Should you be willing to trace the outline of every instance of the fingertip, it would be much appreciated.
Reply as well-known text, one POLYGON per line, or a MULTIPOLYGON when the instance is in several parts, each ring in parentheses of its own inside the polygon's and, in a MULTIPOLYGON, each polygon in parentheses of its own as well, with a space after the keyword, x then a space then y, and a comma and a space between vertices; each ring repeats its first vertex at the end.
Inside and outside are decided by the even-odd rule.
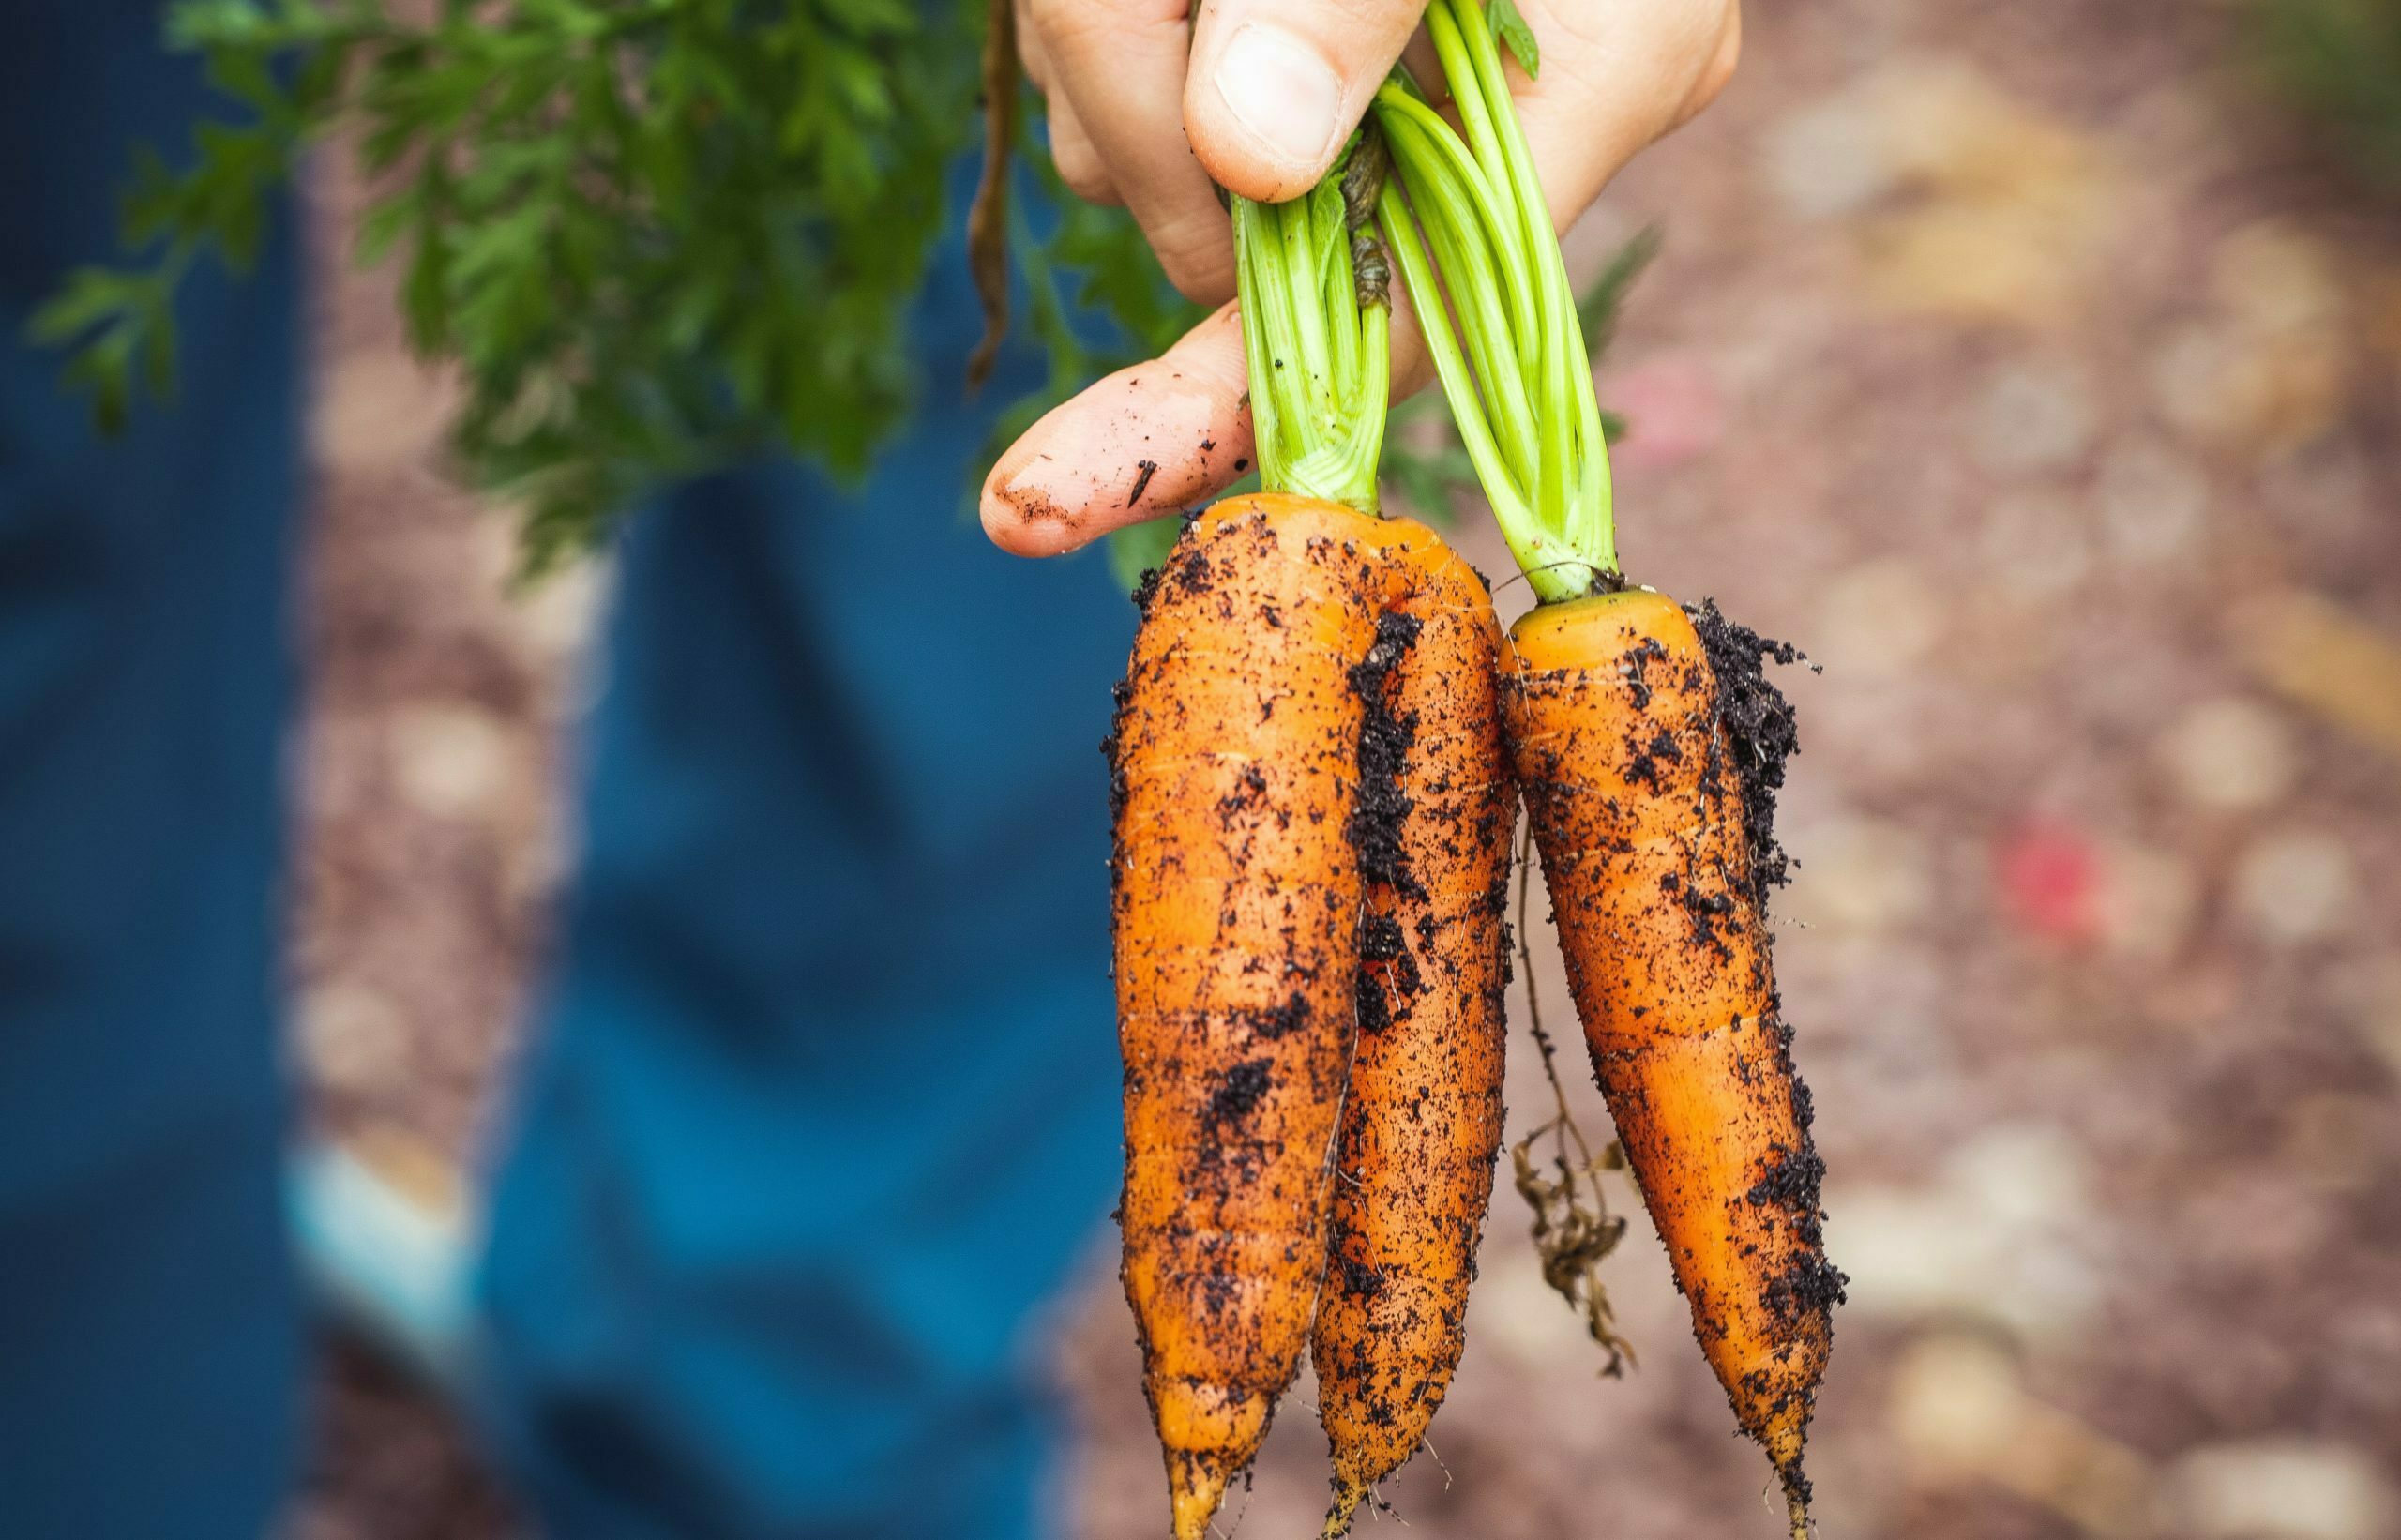
POLYGON ((1061 503, 1042 476, 1025 474, 1039 458, 1039 434, 1057 414, 1056 409, 1002 455, 986 478, 978 503, 979 521, 989 539, 1003 551, 1020 557, 1040 558, 1065 554, 1086 542, 1078 534, 1079 520, 1074 511, 1061 503))
POLYGON ((1225 189, 1258 202, 1284 202, 1307 192, 1332 165, 1344 134, 1347 90, 1336 68, 1309 38, 1261 19, 1236 23, 1226 35, 1205 32, 1185 87, 1184 114, 1187 138, 1203 169, 1225 189))
POLYGON ((1222 188, 1260 202, 1282 202, 1304 195, 1324 176, 1423 16, 1424 0, 1347 0, 1337 5, 1297 5, 1289 0, 1213 0, 1196 21, 1184 96, 1185 131, 1196 157, 1222 188))
POLYGON ((1234 481, 1249 467, 1251 447, 1238 319, 1230 305, 1188 334, 1163 357, 1110 374, 1049 413, 1004 453, 988 476, 978 501, 979 521, 993 544, 1014 554, 1039 558, 1072 551, 1118 528, 1181 511, 1234 481))

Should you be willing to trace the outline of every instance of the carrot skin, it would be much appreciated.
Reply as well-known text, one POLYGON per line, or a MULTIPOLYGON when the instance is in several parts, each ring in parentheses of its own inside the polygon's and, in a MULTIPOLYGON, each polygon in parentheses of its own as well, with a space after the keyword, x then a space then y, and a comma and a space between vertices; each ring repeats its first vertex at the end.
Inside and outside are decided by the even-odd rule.
POLYGON ((1393 612, 1416 624, 1413 642, 1382 689, 1383 728, 1400 757, 1391 870, 1369 870, 1358 1034, 1345 1103, 1332 1222, 1332 1256, 1312 1339, 1321 1420, 1333 1451, 1335 1497, 1326 1533, 1342 1533, 1370 1488, 1413 1455, 1446 1393, 1463 1349, 1467 1295, 1502 1135, 1505 969, 1503 924, 1516 804, 1500 736, 1499 669, 1506 644, 1482 582, 1462 559, 1437 543, 1424 549, 1415 592, 1393 612))
POLYGON ((1508 732, 1594 1069, 1633 1170, 1692 1310, 1696 1334, 1744 1428, 1768 1451, 1799 1511, 1806 1497, 1800 1458, 1843 1279, 1823 1256, 1819 1161, 1808 1135, 1808 1102, 1788 1051, 1744 816, 1741 778, 1717 710, 1717 682, 1703 642, 1684 612, 1663 595, 1631 590, 1535 610, 1515 627, 1516 666, 1503 693, 1508 732))

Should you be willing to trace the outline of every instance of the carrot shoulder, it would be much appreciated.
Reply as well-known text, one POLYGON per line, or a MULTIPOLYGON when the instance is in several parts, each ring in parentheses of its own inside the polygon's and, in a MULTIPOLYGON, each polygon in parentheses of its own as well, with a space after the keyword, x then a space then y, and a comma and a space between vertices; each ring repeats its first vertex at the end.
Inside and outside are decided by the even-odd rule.
POLYGON ((1589 1049, 1628 1159, 1691 1307, 1697 1335, 1741 1422, 1783 1473, 1798 1524, 1807 1487, 1799 1469, 1804 1440, 1843 1280, 1825 1260, 1806 1092, 1795 1074, 1778 1006, 1742 781, 1719 712, 1717 677, 1699 634, 1672 599, 1631 589, 1535 610, 1515 628, 1517 665, 1503 695, 1509 732, 1589 1049))

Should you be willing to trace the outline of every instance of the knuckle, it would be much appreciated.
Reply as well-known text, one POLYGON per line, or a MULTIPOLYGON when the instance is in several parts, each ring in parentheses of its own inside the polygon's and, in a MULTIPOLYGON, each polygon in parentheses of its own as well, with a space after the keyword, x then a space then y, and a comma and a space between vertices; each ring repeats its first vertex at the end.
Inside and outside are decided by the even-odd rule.
POLYGON ((1136 200, 1132 206, 1145 236, 1171 284, 1187 298, 1213 306, 1233 296, 1234 264, 1231 222, 1205 181, 1194 177, 1191 186, 1155 191, 1153 197, 1136 200))
POLYGON ((1078 197, 1088 203, 1113 204, 1118 200, 1111 175, 1098 149, 1071 109, 1063 102, 1054 105, 1048 116, 1048 138, 1053 164, 1064 185, 1078 197))
POLYGON ((1080 154, 1072 154, 1063 147, 1053 155, 1062 182, 1076 197, 1089 204, 1111 205, 1119 202, 1113 184, 1097 159, 1087 150, 1080 154))
POLYGON ((1230 237, 1219 241, 1195 230, 1180 234, 1171 230, 1154 236, 1152 245, 1170 283, 1185 297, 1200 304, 1216 304, 1231 296, 1234 288, 1233 260, 1230 237))
POLYGON ((1032 23, 1047 46, 1065 62, 1097 63, 1121 49, 1129 32, 1155 20, 1143 13, 1155 8, 1146 5, 1130 7, 1103 0, 1029 0, 1032 23))

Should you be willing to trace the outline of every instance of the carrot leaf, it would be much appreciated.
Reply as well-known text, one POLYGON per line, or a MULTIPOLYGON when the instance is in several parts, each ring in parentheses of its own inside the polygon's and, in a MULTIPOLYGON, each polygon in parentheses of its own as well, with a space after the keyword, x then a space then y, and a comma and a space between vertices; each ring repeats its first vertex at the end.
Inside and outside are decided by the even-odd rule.
POLYGON ((1613 575, 1617 566, 1605 425, 1597 403, 1584 332, 1584 311, 1604 322, 1639 260, 1582 307, 1570 286, 1561 248, 1516 111, 1498 40, 1525 23, 1512 5, 1503 26, 1502 0, 1487 16, 1473 0, 1431 0, 1425 22, 1457 113, 1456 126, 1394 82, 1380 88, 1371 112, 1392 147, 1396 176, 1386 189, 1380 219, 1405 280, 1460 439, 1519 566, 1545 603, 1580 596, 1613 575))
POLYGON ((1530 80, 1537 77, 1540 64, 1538 39, 1513 0, 1493 0, 1488 14, 1494 34, 1515 57, 1530 80))

